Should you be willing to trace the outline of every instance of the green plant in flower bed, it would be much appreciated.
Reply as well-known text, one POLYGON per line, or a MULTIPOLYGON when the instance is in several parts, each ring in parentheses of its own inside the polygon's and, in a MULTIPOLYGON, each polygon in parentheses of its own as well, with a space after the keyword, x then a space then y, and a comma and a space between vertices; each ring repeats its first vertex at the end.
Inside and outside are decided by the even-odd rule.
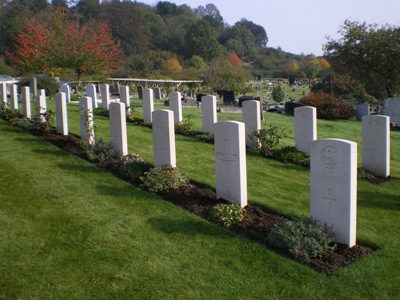
POLYGON ((191 135, 193 128, 194 124, 191 120, 191 115, 189 115, 180 123, 175 125, 175 133, 185 135, 191 135))
POLYGON ((104 142, 103 139, 99 139, 94 145, 88 145, 85 150, 89 161, 96 163, 100 163, 105 161, 109 159, 113 159, 117 157, 116 156, 113 150, 112 146, 110 142, 104 142))
POLYGON ((145 175, 139 178, 142 182, 141 186, 147 190, 155 193, 162 192, 166 192, 178 189, 189 184, 189 178, 182 172, 177 169, 170 166, 170 165, 166 165, 159 168, 153 168, 143 174, 145 175))
POLYGON ((136 185, 141 183, 140 178, 151 168, 151 164, 147 163, 137 154, 130 154, 121 157, 117 162, 118 169, 123 177, 125 179, 131 183, 136 185))
POLYGON ((203 141, 207 143, 214 144, 214 134, 212 133, 202 133, 204 134, 196 135, 196 139, 197 139, 201 141, 203 141))
POLYGON ((102 108, 104 107, 97 107, 99 108, 94 108, 93 110, 93 114, 96 115, 102 116, 109 117, 109 110, 107 109, 102 108))
POLYGON ((297 259, 301 261, 305 261, 311 258, 321 258, 327 253, 336 249, 336 244, 332 244, 334 236, 329 232, 328 228, 317 225, 314 219, 307 217, 300 218, 295 218, 292 220, 285 219, 281 224, 275 226, 269 231, 268 236, 269 241, 272 245, 286 250, 297 259))
POLYGON ((264 156, 269 157, 273 156, 274 151, 276 147, 281 141, 285 135, 285 128, 279 128, 278 126, 274 126, 270 125, 271 126, 267 129, 262 129, 254 132, 252 135, 258 138, 260 144, 259 149, 260 153, 264 156))
POLYGON ((5 106, 6 105, 3 105, 0 110, 0 117, 4 119, 13 125, 17 124, 20 119, 22 118, 22 114, 19 113, 18 110, 15 110, 5 106))
POLYGON ((292 147, 288 146, 289 147, 284 147, 275 151, 274 150, 273 158, 285 163, 293 163, 299 165, 305 166, 309 166, 310 164, 310 158, 303 153, 297 150, 296 147, 292 147))
POLYGON ((244 208, 242 208, 238 205, 234 204, 217 204, 211 209, 210 214, 210 219, 213 221, 218 223, 223 226, 228 228, 233 225, 241 223, 245 220, 249 219, 249 216, 244 208))

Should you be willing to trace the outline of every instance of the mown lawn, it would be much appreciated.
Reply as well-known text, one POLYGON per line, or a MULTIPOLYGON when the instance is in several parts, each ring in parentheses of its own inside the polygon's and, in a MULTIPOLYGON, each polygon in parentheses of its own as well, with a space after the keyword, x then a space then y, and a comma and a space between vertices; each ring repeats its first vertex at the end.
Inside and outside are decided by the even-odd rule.
MULTIPOLYGON (((396 299, 400 293, 399 246, 400 226, 400 180, 394 181, 377 186, 366 182, 358 182, 358 218, 357 241, 380 249, 371 255, 329 276, 321 275, 304 266, 286 259, 263 247, 240 237, 122 181, 84 161, 13 127, 0 120, 0 299, 64 299, 111 298, 138 299, 396 299)), ((273 161, 252 153, 247 156, 249 201, 284 215, 309 215, 309 169, 273 161)), ((177 165, 192 179, 211 187, 215 187, 213 146, 191 138, 176 135, 177 165)), ((361 142, 361 123, 352 120, 333 122, 318 120, 318 138, 335 137, 361 142)), ((128 124, 129 152, 138 154, 147 161, 152 162, 152 131, 146 127, 128 124)), ((288 128, 284 144, 293 145, 293 117, 267 113, 265 127, 271 124, 288 128)), ((391 131, 392 148, 391 175, 400 178, 400 131, 391 131)), ((71 103, 68 107, 70 132, 79 134, 78 106, 71 103)), ((109 136, 108 118, 94 116, 97 127, 96 136, 107 140, 109 136)), ((200 109, 184 109, 184 116, 190 115, 196 129, 201 130, 200 109)), ((219 119, 241 119, 241 114, 218 114, 219 119)), ((134 115, 141 118, 141 109, 136 107, 134 115)), ((361 145, 359 144, 359 164, 361 161, 361 145)), ((50 100, 49 107, 55 107, 50 100)))

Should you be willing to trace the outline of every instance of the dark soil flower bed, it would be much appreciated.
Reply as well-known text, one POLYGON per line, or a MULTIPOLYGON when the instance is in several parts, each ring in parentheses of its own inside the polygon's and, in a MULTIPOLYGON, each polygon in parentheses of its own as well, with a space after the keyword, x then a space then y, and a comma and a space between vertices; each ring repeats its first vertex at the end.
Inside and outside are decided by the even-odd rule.
MULTIPOLYGON (((276 224, 278 224, 285 218, 267 211, 263 208, 250 204, 245 208, 250 218, 238 225, 234 225, 228 229, 253 241, 259 243, 285 257, 293 259, 288 253, 282 249, 278 249, 271 247, 268 243, 267 236, 268 230, 276 224)), ((210 210, 218 203, 229 203, 222 199, 216 199, 215 193, 211 190, 193 183, 176 191, 162 194, 162 198, 175 204, 205 219, 209 220, 210 210)), ((363 257, 373 252, 373 249, 367 246, 359 245, 350 248, 345 245, 338 244, 335 252, 325 255, 322 259, 312 258, 302 263, 321 273, 329 275, 335 271, 350 264, 359 258, 363 257)), ((80 139, 74 135, 63 136, 54 134, 38 137, 50 142, 60 148, 82 158, 87 160, 86 154, 83 148, 79 147, 80 139)), ((107 169, 115 175, 122 177, 114 167, 113 161, 109 161, 97 166, 107 169)))

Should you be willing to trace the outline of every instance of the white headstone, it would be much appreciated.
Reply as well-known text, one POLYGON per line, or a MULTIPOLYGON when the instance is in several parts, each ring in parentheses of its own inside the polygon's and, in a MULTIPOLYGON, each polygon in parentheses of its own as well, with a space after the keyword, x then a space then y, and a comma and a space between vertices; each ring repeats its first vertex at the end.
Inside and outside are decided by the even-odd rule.
POLYGON ((64 84, 60 86, 59 91, 60 92, 65 93, 66 95, 66 101, 69 102, 71 101, 71 93, 69 85, 65 84, 64 84))
POLYGON ((143 89, 142 94, 143 92, 143 102, 142 100, 143 106, 143 116, 144 122, 148 123, 152 123, 152 113, 154 110, 154 101, 153 90, 151 89, 143 89))
POLYGON ((370 113, 370 105, 367 103, 361 103, 356 106, 356 116, 358 121, 361 121, 364 116, 368 116, 370 113))
POLYGON ((176 155, 175 142, 174 121, 173 123, 174 113, 169 110, 158 110, 153 112, 153 117, 152 115, 153 123, 153 138, 154 160, 154 167, 161 167, 164 165, 169 165, 176 168, 176 155))
POLYGON ((372 115, 362 117, 362 164, 364 168, 376 176, 387 177, 390 175, 390 117, 379 115, 372 115))
POLYGON ((92 107, 93 109, 98 107, 97 100, 96 86, 94 84, 89 83, 86 87, 86 96, 91 98, 92 100, 92 107))
POLYGON ((45 116, 47 112, 47 103, 44 89, 41 89, 36 99, 36 114, 41 122, 46 122, 46 118, 45 116))
POLYGON ((130 105, 131 107, 130 100, 130 96, 129 87, 127 86, 120 86, 120 101, 125 104, 126 114, 129 115, 130 115, 130 105))
POLYGON ((46 97, 46 90, 44 89, 40 89, 39 91, 39 95, 45 97, 46 97))
POLYGON ((259 140, 256 136, 252 136, 254 132, 258 132, 261 128, 260 111, 260 102, 256 100, 250 100, 242 102, 242 118, 245 125, 246 139, 246 145, 249 147, 259 147, 259 140))
POLYGON ((92 145, 95 143, 94 131, 93 112, 92 103, 93 105, 92 99, 89 97, 80 97, 79 99, 80 115, 80 133, 81 139, 87 142, 92 145))
POLYGON ((18 98, 17 85, 15 84, 14 83, 11 87, 11 108, 14 110, 18 110, 18 98))
POLYGON ((31 118, 31 109, 30 92, 30 88, 27 86, 23 86, 22 89, 21 95, 22 97, 22 109, 23 117, 26 118, 31 118))
POLYGON ((58 92, 60 93, 56 93, 55 98, 56 111, 56 115, 57 133, 61 134, 62 135, 68 135, 68 125, 66 99, 66 93, 58 92))
POLYGON ((4 81, 1 85, 1 90, 2 102, 3 106, 7 106, 7 85, 4 81))
POLYGON ((108 84, 102 84, 100 88, 102 103, 102 108, 107 110, 109 109, 110 99, 110 88, 108 84))
POLYGON ((390 123, 399 124, 400 124, 400 99, 396 98, 386 98, 384 102, 384 113, 385 115, 390 117, 390 123))
POLYGON ((213 129, 214 125, 217 121, 217 115, 216 98, 215 96, 211 96, 207 95, 208 96, 204 96, 201 98, 202 106, 202 131, 205 133, 214 133, 213 129))
POLYGON ((124 156, 128 154, 127 136, 126 121, 126 117, 125 104, 120 102, 113 102, 115 103, 110 103, 109 107, 110 125, 110 138, 113 149, 115 153, 119 155, 124 156))
POLYGON ((216 192, 217 198, 222 198, 235 204, 245 207, 247 204, 247 181, 246 158, 245 133, 245 127, 244 123, 233 121, 225 121, 223 122, 219 122, 214 125, 215 156, 216 174, 216 192))
POLYGON ((182 112, 181 93, 179 92, 171 92, 169 95, 169 106, 170 110, 172 110, 174 114, 174 123, 177 124, 178 124, 182 122, 182 112))
POLYGON ((295 133, 295 145, 297 150, 309 156, 310 154, 310 142, 317 140, 317 125, 316 108, 309 106, 303 106, 301 107, 297 107, 294 109, 295 127, 294 129, 295 133))
POLYGON ((353 247, 356 243, 357 192, 357 144, 353 142, 339 139, 322 139, 311 142, 310 149, 311 154, 310 161, 311 174, 310 179, 311 199, 310 204, 311 216, 322 226, 326 224, 332 231, 335 235, 335 241, 353 247))

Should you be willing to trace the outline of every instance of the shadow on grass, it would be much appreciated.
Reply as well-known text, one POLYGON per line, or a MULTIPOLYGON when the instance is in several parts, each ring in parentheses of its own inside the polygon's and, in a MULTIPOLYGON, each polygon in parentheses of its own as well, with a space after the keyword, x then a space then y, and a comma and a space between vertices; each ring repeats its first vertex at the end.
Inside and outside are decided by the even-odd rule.
POLYGON ((363 200, 358 202, 359 205, 365 207, 385 209, 392 210, 400 210, 400 199, 399 195, 394 195, 384 194, 381 192, 359 191, 358 193, 359 199, 369 199, 367 200, 363 200))
POLYGON ((181 234, 193 236, 194 235, 202 235, 213 236, 221 238, 233 238, 237 237, 233 233, 221 231, 221 228, 216 227, 209 224, 203 221, 197 220, 184 220, 178 219, 156 218, 150 218, 147 222, 154 228, 161 232, 165 234, 181 234))
POLYGON ((75 172, 96 173, 107 173, 106 171, 92 164, 85 165, 79 164, 59 164, 57 165, 60 169, 67 170, 74 170, 75 172))

